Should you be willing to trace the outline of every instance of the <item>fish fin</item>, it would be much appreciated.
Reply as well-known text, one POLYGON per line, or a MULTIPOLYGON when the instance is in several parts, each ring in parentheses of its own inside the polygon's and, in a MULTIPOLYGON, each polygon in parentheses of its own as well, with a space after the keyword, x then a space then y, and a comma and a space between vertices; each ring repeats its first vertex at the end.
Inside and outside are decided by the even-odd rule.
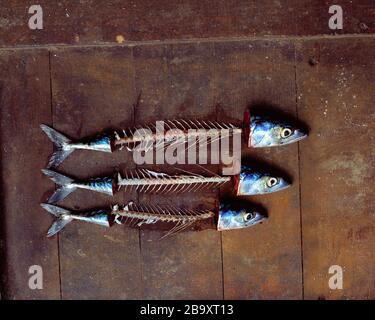
POLYGON ((56 203, 62 200, 68 196, 71 193, 77 189, 77 187, 63 186, 56 190, 48 200, 48 203, 51 204, 56 203))
POLYGON ((42 203, 41 206, 43 208, 56 217, 60 218, 62 216, 69 216, 71 213, 72 212, 68 210, 51 204, 46 203, 42 203))
POLYGON ((56 220, 49 229, 47 233, 47 237, 50 237, 56 234, 60 231, 69 223, 73 220, 73 218, 63 219, 59 218, 61 219, 56 220))
POLYGON ((60 231, 69 223, 74 219, 70 216, 71 212, 70 211, 57 206, 52 205, 50 204, 42 203, 41 206, 50 213, 56 217, 57 217, 57 220, 53 222, 47 233, 47 237, 50 237, 54 235, 60 231))
POLYGON ((73 149, 68 150, 60 149, 56 151, 52 154, 52 155, 47 166, 47 168, 53 168, 58 166, 75 150, 73 149))
POLYGON ((46 134, 49 138, 55 145, 59 147, 63 147, 65 144, 69 144, 71 141, 71 140, 59 132, 52 128, 46 125, 42 124, 41 123, 40 127, 46 134))
POLYGON ((77 189, 77 187, 75 187, 71 184, 75 181, 71 178, 63 175, 54 171, 46 169, 42 169, 42 172, 58 185, 62 186, 56 190, 50 198, 49 197, 48 203, 53 204, 51 203, 56 203, 62 200, 66 197, 71 193, 77 189))
POLYGON ((57 184, 63 186, 68 185, 74 182, 75 181, 71 178, 59 173, 52 170, 44 169, 40 170, 53 181, 57 184))
POLYGON ((64 161, 74 150, 73 148, 67 148, 71 142, 72 141, 65 136, 54 129, 46 125, 42 124, 40 127, 54 144, 58 149, 53 153, 49 161, 47 168, 51 168, 56 167, 64 161))

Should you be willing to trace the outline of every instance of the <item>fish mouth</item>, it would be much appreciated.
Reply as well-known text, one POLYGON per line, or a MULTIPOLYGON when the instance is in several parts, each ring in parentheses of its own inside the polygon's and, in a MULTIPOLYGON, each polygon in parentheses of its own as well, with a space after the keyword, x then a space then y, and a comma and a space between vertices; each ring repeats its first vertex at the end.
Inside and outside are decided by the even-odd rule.
POLYGON ((295 141, 298 141, 303 139, 307 137, 308 135, 309 134, 305 131, 301 129, 296 129, 294 133, 295 133, 295 141))
POLYGON ((253 225, 261 223, 264 221, 268 219, 268 217, 263 214, 262 214, 258 212, 254 212, 255 216, 251 222, 252 223, 248 225, 253 225))
POLYGON ((308 135, 308 133, 300 129, 296 129, 294 132, 293 137, 291 140, 283 144, 284 145, 291 144, 306 138, 308 135))
POLYGON ((277 187, 278 188, 276 188, 269 193, 271 193, 281 191, 290 187, 291 185, 292 184, 283 179, 280 179, 280 181, 277 187))

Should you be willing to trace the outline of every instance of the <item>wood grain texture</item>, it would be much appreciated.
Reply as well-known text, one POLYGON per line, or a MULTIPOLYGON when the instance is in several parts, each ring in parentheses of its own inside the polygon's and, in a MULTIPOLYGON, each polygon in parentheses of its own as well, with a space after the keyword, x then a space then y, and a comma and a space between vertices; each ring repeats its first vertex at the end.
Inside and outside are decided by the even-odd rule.
POLYGON ((330 1, 293 0, 287 1, 266 0, 261 2, 253 0, 229 1, 220 0, 216 1, 203 0, 175 1, 116 0, 107 1, 91 0, 73 1, 75 0, 65 0, 54 2, 42 0, 37 3, 43 7, 43 30, 29 30, 28 21, 31 16, 28 12, 30 4, 21 0, 11 0, 2 5, 0 9, 0 46, 25 45, 123 43, 129 41, 148 41, 172 39, 248 37, 258 36, 301 35, 363 34, 374 33, 375 4, 370 0, 341 0, 334 3, 343 7, 344 26, 342 30, 331 30, 328 26, 330 1))
MULTIPOLYGON (((212 104, 214 92, 211 86, 212 71, 208 62, 214 54, 212 45, 169 45, 134 47, 134 59, 136 74, 136 92, 142 92, 140 102, 136 109, 135 122, 140 124, 162 120, 180 118, 187 119, 215 117, 215 109, 212 104)), ((199 232, 183 232, 162 240, 157 240, 163 235, 159 232, 142 231, 141 237, 143 281, 144 299, 222 299, 222 272, 220 234, 215 230, 208 230, 199 232)), ((168 203, 176 206, 213 208, 217 197, 217 193, 201 193, 197 192, 180 195, 160 196, 151 196, 139 195, 139 202, 145 202, 168 203)), ((194 171, 194 167, 181 166, 186 170, 194 171)), ((157 166, 157 170, 162 170, 163 166, 157 166)))
MULTIPOLYGON (((75 138, 79 138, 93 134, 105 128, 122 128, 133 125, 134 79, 131 48, 118 48, 111 50, 57 50, 51 52, 54 123, 55 128, 75 138)), ((135 299, 141 297, 141 285, 139 239, 138 230, 115 225, 110 229, 78 222, 69 224, 60 237, 62 299, 91 299, 95 298, 106 299, 118 298, 123 299, 135 299)), ((115 168, 122 169, 134 167, 130 154, 124 150, 113 154, 90 151, 76 151, 64 162, 59 170, 80 178, 88 178, 96 175, 113 174, 115 168)), ((132 194, 118 193, 114 198, 89 191, 79 190, 67 198, 63 205, 75 209, 105 207, 130 200, 132 194)))
POLYGON ((1 281, 2 295, 4 299, 58 299, 60 295, 58 259, 58 249, 56 239, 47 240, 45 235, 49 225, 50 218, 43 211, 39 204, 43 200, 46 187, 50 188, 53 184, 45 180, 40 171, 43 167, 45 159, 52 150, 51 146, 44 138, 39 127, 39 123, 50 123, 51 117, 48 50, 32 50, 28 51, 0 51, 0 77, 1 163, 1 224, 4 232, 1 246, 3 258, 1 262, 3 272, 1 281), (38 265, 42 267, 43 275, 43 289, 30 290, 29 285, 29 266, 38 265))
POLYGON ((311 130, 308 144, 301 144, 301 197, 303 220, 304 278, 305 297, 309 299, 375 299, 374 261, 373 257, 375 232, 374 225, 374 213, 375 205, 373 193, 374 165, 374 124, 375 116, 373 104, 374 98, 375 66, 373 59, 369 59, 374 53, 374 40, 358 40, 351 41, 310 41, 298 43, 297 50, 298 111, 301 118, 309 122, 311 130), (331 265, 339 265, 344 269, 343 290, 330 290, 328 283, 329 275, 328 270, 331 265), (311 58, 317 62, 311 66, 311 58))
MULTIPOLYGON (((371 56, 374 52, 375 4, 368 0, 342 0, 335 2, 344 9, 344 29, 333 31, 328 28, 330 1, 196 1, 112 1, 85 0, 39 1, 44 10, 44 30, 32 31, 27 27, 29 3, 13 0, 1 5, 0 12, 0 68, 1 212, 1 299, 264 299, 374 299, 374 187, 374 98, 375 66, 371 56), (269 221, 247 229, 221 232, 214 230, 214 220, 201 225, 201 232, 186 231, 162 240, 163 231, 156 225, 133 229, 117 225, 109 229, 81 222, 71 222, 58 237, 48 239, 44 236, 53 219, 38 205, 54 191, 54 184, 40 173, 52 152, 52 144, 39 128, 40 123, 48 124, 73 138, 82 138, 104 129, 121 128, 175 118, 220 120, 241 123, 247 106, 252 112, 266 110, 299 118, 310 126, 310 136, 300 143, 278 148, 250 149, 242 143, 242 160, 276 169, 292 179, 293 187, 278 193, 245 199, 268 210, 269 221), (28 268, 34 264, 43 266, 44 290, 30 290, 28 268), (330 290, 328 268, 332 265, 342 266, 344 271, 343 290, 330 290), (30 46, 49 45, 48 49, 35 49, 30 46), (349 35, 336 38, 325 35, 349 35), (29 46, 13 49, 4 47, 29 46)), ((233 193, 229 183, 218 191, 165 195, 145 195, 134 192, 119 193, 113 198, 89 191, 77 190, 62 202, 61 206, 73 209, 104 207, 133 200, 143 203, 169 204, 186 208, 213 208, 217 199, 233 193)), ((76 151, 59 167, 59 171, 78 178, 113 174, 115 169, 124 170, 138 167, 131 154, 124 150, 111 154, 89 151, 76 151)), ((173 171, 169 165, 150 165, 145 167, 168 172, 173 171)), ((181 169, 202 173, 201 168, 179 164, 181 169)), ((219 165, 206 165, 209 170, 219 172, 219 165)))
MULTIPOLYGON (((300 235, 298 148, 297 144, 277 148, 259 149, 250 149, 243 143, 242 150, 242 162, 249 161, 256 165, 264 161, 271 170, 275 166, 284 170, 292 177, 293 183, 292 188, 272 194, 253 197, 246 197, 249 201, 261 204, 268 210, 269 220, 262 224, 247 229, 223 232, 224 299, 302 299, 302 277, 300 235)), ((217 90, 217 101, 220 105, 218 114, 221 119, 232 118, 242 121, 244 112, 248 106, 252 112, 270 109, 274 112, 282 111, 290 115, 295 115, 294 53, 293 43, 286 41, 245 41, 237 43, 215 43, 215 54, 217 61, 215 76, 215 86, 217 90)))

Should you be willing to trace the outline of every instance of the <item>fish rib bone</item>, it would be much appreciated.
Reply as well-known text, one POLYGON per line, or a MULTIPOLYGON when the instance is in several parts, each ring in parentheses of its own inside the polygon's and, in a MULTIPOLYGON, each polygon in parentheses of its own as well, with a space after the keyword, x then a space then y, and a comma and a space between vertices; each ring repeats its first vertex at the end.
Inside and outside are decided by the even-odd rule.
POLYGON ((124 217, 132 219, 137 219, 147 221, 152 221, 153 224, 158 221, 163 222, 179 222, 184 223, 207 219, 214 216, 214 212, 208 210, 204 210, 200 211, 196 210, 180 209, 168 206, 164 207, 159 207, 161 206, 154 207, 143 205, 137 205, 131 202, 130 204, 121 208, 117 205, 113 207, 112 212, 116 217, 124 217))

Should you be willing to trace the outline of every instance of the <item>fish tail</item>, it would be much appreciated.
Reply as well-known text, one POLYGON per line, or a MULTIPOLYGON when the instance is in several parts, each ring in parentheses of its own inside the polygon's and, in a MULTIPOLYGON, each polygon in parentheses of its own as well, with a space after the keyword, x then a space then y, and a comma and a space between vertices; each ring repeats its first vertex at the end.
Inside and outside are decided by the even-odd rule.
POLYGON ((71 140, 69 139, 65 136, 54 129, 46 125, 42 124, 40 127, 54 144, 57 148, 57 149, 52 155, 49 161, 47 168, 51 168, 56 167, 64 161, 74 150, 75 149, 71 147, 71 140))
POLYGON ((71 213, 70 211, 57 206, 52 205, 50 204, 42 203, 41 206, 46 210, 57 218, 53 223, 49 229, 47 233, 47 237, 50 237, 56 234, 60 231, 69 223, 74 219, 71 217, 71 213))
POLYGON ((53 181, 60 186, 53 194, 48 200, 48 203, 52 204, 61 201, 71 193, 77 189, 78 188, 73 185, 74 181, 72 178, 71 178, 51 170, 46 169, 42 169, 42 172, 47 176, 53 181))

